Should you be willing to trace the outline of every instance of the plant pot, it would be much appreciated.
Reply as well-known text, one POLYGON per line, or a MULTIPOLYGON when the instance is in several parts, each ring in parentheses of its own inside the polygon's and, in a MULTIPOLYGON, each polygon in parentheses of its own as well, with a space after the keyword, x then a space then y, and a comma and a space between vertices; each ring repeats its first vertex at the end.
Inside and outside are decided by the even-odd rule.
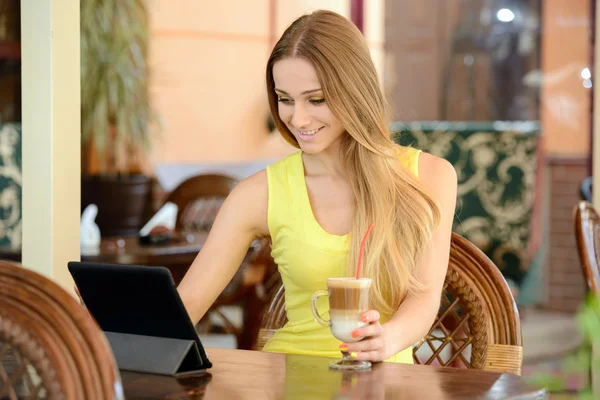
POLYGON ((96 204, 98 208, 98 214, 96 218, 96 223, 99 227, 102 237, 115 236, 125 236, 136 235, 141 228, 151 215, 152 178, 148 176, 140 174, 113 176, 82 176, 82 194, 81 203, 82 211, 90 204, 96 204))

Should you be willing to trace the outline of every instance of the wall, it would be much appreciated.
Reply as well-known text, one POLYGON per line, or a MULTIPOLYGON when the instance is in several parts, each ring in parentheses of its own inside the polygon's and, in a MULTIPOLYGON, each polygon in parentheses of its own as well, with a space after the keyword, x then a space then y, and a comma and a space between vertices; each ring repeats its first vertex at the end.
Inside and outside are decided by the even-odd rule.
POLYGON ((269 135, 266 127, 267 109, 265 101, 263 70, 270 49, 269 24, 270 2, 266 0, 245 1, 229 0, 211 2, 155 0, 151 4, 152 37, 151 42, 151 64, 154 76, 152 90, 155 107, 163 122, 163 131, 160 139, 156 144, 153 158, 154 162, 185 162, 235 160, 245 160, 261 154, 261 145, 268 141, 269 135))
POLYGON ((588 173, 588 154, 589 150, 591 90, 584 87, 581 70, 590 66, 591 48, 590 40, 591 30, 590 0, 577 0, 566 2, 559 0, 545 0, 543 10, 544 37, 542 51, 543 79, 541 113, 546 155, 546 186, 545 193, 549 202, 548 218, 549 228, 547 240, 549 253, 546 268, 546 284, 547 300, 545 304, 550 308, 565 311, 575 311, 584 299, 585 285, 576 246, 574 232, 573 210, 579 200, 579 186, 588 173))
MULTIPOLYGON (((465 71, 463 55, 473 54, 475 87, 478 102, 485 105, 486 96, 481 94, 489 83, 489 57, 477 52, 477 40, 465 40, 456 46, 454 58, 449 59, 452 32, 460 17, 467 21, 464 15, 467 3, 454 0, 421 0, 403 1, 387 0, 385 18, 386 86, 396 108, 396 120, 436 120, 445 119, 441 104, 445 87, 450 86, 454 94, 452 99, 462 99, 460 92, 469 85, 461 71, 465 71), (453 73, 453 81, 444 83, 444 71, 448 67, 453 73)), ((541 24, 541 71, 530 70, 524 79, 528 87, 541 87, 540 111, 545 140, 545 153, 555 155, 578 156, 587 154, 590 128, 590 90, 584 87, 580 72, 590 65, 590 0, 543 0, 541 24)), ((483 24, 478 22, 470 29, 488 39, 492 37, 483 24)), ((468 116, 457 109, 458 105, 449 105, 454 111, 451 115, 469 120, 468 116)), ((476 13, 485 1, 472 0, 468 2, 476 13)), ((477 106, 477 119, 486 119, 485 113, 477 106)), ((533 36, 522 35, 520 40, 524 43, 533 36)), ((525 30, 534 22, 524 21, 525 30)))
POLYGON ((579 184, 587 175, 587 167, 585 159, 550 158, 547 165, 549 186, 546 194, 550 204, 549 226, 549 260, 547 264, 546 284, 547 288, 547 300, 545 304, 548 308, 563 311, 576 311, 584 299, 586 287, 576 246, 574 230, 573 209, 579 200, 579 184))
MULTIPOLYGON (((273 45, 287 26, 296 18, 307 11, 320 8, 332 10, 349 17, 351 0, 225 0, 214 2, 151 0, 150 7, 152 25, 151 64, 153 71, 152 94, 156 108, 163 121, 164 130, 156 143, 152 158, 153 163, 186 163, 240 161, 280 158, 294 151, 279 135, 270 133, 267 127, 268 108, 264 79, 264 68, 273 45)), ((382 32, 383 0, 370 0, 365 7, 365 28, 376 64, 381 72, 383 63, 382 32)))
POLYGON ((426 120, 440 120, 440 102, 442 94, 442 71, 446 61, 448 51, 450 32, 458 18, 459 0, 413 0, 407 1, 385 0, 384 31, 385 64, 385 88, 395 108, 394 119, 403 121, 426 120))
POLYGON ((587 156, 589 148, 591 90, 584 87, 580 72, 585 68, 590 67, 591 54, 590 37, 590 0, 545 0, 543 5, 542 24, 543 30, 542 53, 542 64, 543 76, 541 98, 541 116, 546 145, 546 153, 553 156, 587 156))

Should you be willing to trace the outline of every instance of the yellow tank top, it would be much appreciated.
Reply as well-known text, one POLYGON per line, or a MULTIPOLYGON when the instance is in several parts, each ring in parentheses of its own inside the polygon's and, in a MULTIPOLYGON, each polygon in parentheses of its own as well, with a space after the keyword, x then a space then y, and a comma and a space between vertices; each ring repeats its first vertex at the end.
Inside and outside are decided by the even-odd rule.
MULTIPOLYGON (((342 343, 332 335, 329 328, 322 326, 315 321, 310 309, 310 301, 313 293, 318 290, 326 290, 326 279, 330 277, 340 277, 346 275, 346 261, 349 250, 349 234, 341 236, 328 233, 320 226, 313 214, 308 195, 301 152, 297 152, 267 167, 268 187, 268 225, 272 243, 272 256, 277 264, 285 290, 285 304, 288 321, 264 346, 264 351, 338 358, 342 356, 338 346, 342 343)), ((411 148, 400 148, 399 159, 413 174, 418 175, 418 157, 421 151, 411 148)), ((412 348, 407 348, 385 361, 404 363, 413 363, 412 348)), ((320 298, 317 304, 320 314, 328 319, 328 304, 326 296, 320 298)), ((382 316, 382 321, 389 320, 390 316, 382 316)))

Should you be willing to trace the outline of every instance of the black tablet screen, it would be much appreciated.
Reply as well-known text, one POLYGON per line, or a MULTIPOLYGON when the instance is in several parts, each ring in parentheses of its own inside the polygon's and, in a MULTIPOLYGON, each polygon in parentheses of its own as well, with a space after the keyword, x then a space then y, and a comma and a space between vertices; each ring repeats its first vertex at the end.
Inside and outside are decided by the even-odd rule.
POLYGON ((90 313, 96 320, 103 331, 192 340, 196 342, 205 368, 211 367, 198 336, 175 287, 171 274, 166 268, 145 266, 104 264, 81 262, 69 262, 68 267, 74 279, 83 300, 90 313))

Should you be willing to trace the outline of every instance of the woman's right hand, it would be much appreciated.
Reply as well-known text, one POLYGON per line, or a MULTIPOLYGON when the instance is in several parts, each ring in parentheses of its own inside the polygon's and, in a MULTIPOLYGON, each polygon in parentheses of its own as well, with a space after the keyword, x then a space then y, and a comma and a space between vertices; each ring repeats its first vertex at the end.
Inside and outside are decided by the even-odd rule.
POLYGON ((75 284, 74 286, 74 290, 78 297, 81 305, 84 309, 87 309, 79 291, 77 286, 75 284))

